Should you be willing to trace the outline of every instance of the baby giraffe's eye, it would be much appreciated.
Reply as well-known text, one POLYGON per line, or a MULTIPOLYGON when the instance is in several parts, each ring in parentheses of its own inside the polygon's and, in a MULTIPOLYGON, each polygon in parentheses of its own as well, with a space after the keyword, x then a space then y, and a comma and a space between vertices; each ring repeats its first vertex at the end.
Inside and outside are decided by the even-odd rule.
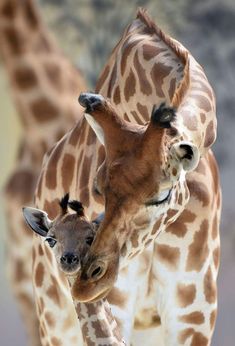
POLYGON ((91 245, 93 241, 93 237, 87 237, 86 240, 86 244, 90 246, 91 245))
POLYGON ((49 237, 44 240, 47 241, 50 247, 53 248, 55 245, 57 241, 56 240, 56 239, 49 237))

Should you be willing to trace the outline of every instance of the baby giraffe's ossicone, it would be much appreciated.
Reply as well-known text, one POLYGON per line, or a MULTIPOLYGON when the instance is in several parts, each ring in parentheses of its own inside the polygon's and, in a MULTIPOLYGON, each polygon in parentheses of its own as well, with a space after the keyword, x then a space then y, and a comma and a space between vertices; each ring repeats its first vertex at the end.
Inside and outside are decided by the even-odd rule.
POLYGON ((31 229, 39 235, 45 238, 51 248, 52 248, 59 267, 66 275, 71 275, 73 276, 78 273, 81 267, 81 263, 91 245, 95 235, 96 230, 98 226, 98 219, 90 223, 85 216, 83 207, 80 201, 69 201, 69 194, 66 194, 60 201, 61 212, 54 220, 50 220, 46 212, 39 209, 28 207, 23 207, 23 214, 27 224, 29 225, 31 229), (69 208, 73 211, 77 213, 70 213, 69 208))

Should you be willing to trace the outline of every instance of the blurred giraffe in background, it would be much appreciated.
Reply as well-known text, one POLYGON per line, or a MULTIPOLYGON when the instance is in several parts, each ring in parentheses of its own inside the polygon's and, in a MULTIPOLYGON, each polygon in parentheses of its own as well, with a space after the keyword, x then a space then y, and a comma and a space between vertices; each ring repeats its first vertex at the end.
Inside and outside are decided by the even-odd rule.
MULTIPOLYGON (((21 120, 23 133, 14 169, 5 187, 4 194, 4 200, 6 208, 6 219, 8 224, 7 239, 7 273, 21 313, 25 322, 30 340, 30 345, 39 346, 39 327, 36 315, 32 284, 32 234, 24 225, 21 209, 23 205, 32 205, 34 192, 44 153, 81 117, 81 109, 76 100, 79 93, 86 88, 85 83, 80 73, 59 50, 47 29, 44 25, 37 8, 33 0, 0 0, 0 52, 9 78, 11 91, 14 99, 15 105, 21 120)), ((76 319, 76 315, 72 311, 70 319, 76 319)), ((4 114, 0 116, 8 116, 4 114)))
MULTIPOLYGON (((68 191, 75 197, 79 197, 88 210, 88 218, 102 211, 105 199, 106 205, 105 216, 91 249, 90 255, 84 259, 82 270, 73 287, 73 293, 76 299, 86 302, 91 302, 107 294, 114 314, 121 327, 127 344, 152 345, 209 345, 215 324, 217 303, 216 281, 219 259, 219 236, 218 231, 221 203, 217 166, 210 148, 216 137, 215 99, 212 89, 201 67, 181 44, 167 36, 154 24, 144 12, 140 11, 137 18, 125 31, 119 43, 114 50, 100 78, 96 89, 101 95, 83 94, 79 100, 86 109, 86 117, 101 143, 105 146, 106 155, 84 118, 56 145, 45 162, 36 192, 36 203, 39 208, 47 211, 52 218, 57 214, 58 196, 68 191), (158 181, 154 182, 154 174, 150 175, 153 184, 146 184, 150 178, 147 169, 156 174, 158 181), (154 153, 160 165, 155 167, 154 153), (155 330, 158 337, 150 337, 155 330), (138 334, 132 328, 142 329, 138 334), (151 119, 149 126, 144 125, 151 119)), ((63 284, 62 277, 58 275, 55 262, 46 254, 46 249, 39 239, 35 239, 34 282, 37 304, 41 313, 43 344, 51 343, 56 334, 58 343, 62 345, 69 341, 72 346, 71 331, 76 325, 62 331, 59 327, 66 318, 66 309, 61 313, 60 302, 63 284), (58 324, 53 332, 44 321, 45 305, 58 324)))

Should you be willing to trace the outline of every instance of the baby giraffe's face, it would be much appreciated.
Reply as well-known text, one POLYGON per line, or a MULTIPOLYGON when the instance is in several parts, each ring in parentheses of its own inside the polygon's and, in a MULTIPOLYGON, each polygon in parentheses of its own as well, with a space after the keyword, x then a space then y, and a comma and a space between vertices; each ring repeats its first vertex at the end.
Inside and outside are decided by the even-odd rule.
POLYGON ((73 275, 79 271, 81 264, 82 259, 83 259, 92 243, 95 235, 95 224, 85 219, 85 217, 80 217, 76 214, 68 214, 63 217, 60 217, 54 221, 52 226, 48 232, 46 239, 49 245, 52 249, 57 261, 58 265, 62 271, 64 271, 66 274, 73 275))
POLYGON ((67 275, 76 275, 80 269, 81 263, 92 243, 99 223, 98 219, 92 222, 89 222, 84 215, 84 210, 81 203, 77 201, 69 201, 69 196, 68 194, 61 200, 60 204, 62 211, 54 220, 50 220, 47 215, 46 212, 38 209, 27 207, 23 208, 23 213, 27 223, 33 231, 45 238, 45 240, 52 249, 60 269, 67 275), (69 207, 77 213, 68 214, 68 207, 69 207))

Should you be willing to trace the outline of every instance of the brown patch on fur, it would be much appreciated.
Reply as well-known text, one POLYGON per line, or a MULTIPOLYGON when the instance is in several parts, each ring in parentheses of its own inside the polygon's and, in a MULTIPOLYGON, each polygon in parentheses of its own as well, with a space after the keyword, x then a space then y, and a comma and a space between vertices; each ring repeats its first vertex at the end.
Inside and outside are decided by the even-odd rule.
POLYGON ((35 10, 33 2, 29 1, 31 2, 25 2, 24 5, 25 19, 28 24, 31 27, 27 29, 35 29, 39 24, 39 20, 37 16, 36 10, 35 10))
POLYGON ((36 180, 37 178, 33 172, 26 170, 20 170, 11 176, 6 185, 5 189, 6 193, 10 195, 12 198, 20 200, 23 203, 30 202, 33 198, 34 193, 36 184, 36 180))
POLYGON ((55 119, 56 118, 57 118, 59 111, 56 105, 55 105, 51 102, 45 97, 41 96, 42 97, 36 100, 31 103, 30 107, 35 118, 39 123, 42 123, 50 121, 55 119))
POLYGON ((162 48, 147 44, 144 44, 143 47, 143 56, 146 61, 148 61, 154 58, 156 58, 156 56, 162 52, 166 52, 166 48, 162 48))
POLYGON ((142 93, 148 96, 149 95, 152 93, 152 88, 150 83, 149 82, 144 69, 139 60, 138 53, 140 52, 136 51, 134 58, 134 67, 136 71, 137 75, 139 79, 139 83, 140 89, 142 93))
POLYGON ((123 309, 125 308, 127 302, 127 298, 126 294, 122 292, 122 291, 115 287, 113 287, 109 294, 107 296, 108 302, 113 305, 115 305, 123 309))
POLYGON ((80 121, 72 130, 69 136, 69 138, 68 143, 73 146, 76 146, 78 142, 79 137, 81 132, 81 126, 78 125, 80 125, 80 121))
POLYGON ((109 79, 109 84, 107 92, 107 96, 110 100, 111 96, 113 89, 115 83, 117 78, 117 60, 115 63, 109 79))
POLYGON ((28 66, 23 67, 25 68, 17 68, 14 72, 14 80, 18 88, 24 90, 30 89, 36 86, 38 82, 37 75, 36 75, 34 70, 28 66))
POLYGON ((155 224, 152 230, 151 235, 155 235, 159 230, 159 228, 161 224, 162 218, 160 218, 155 224))
POLYGON ((14 4, 9 1, 8 1, 4 4, 3 4, 1 12, 3 16, 7 17, 9 19, 13 19, 15 16, 16 12, 16 8, 14 4))
POLYGON ((60 92, 63 90, 62 77, 61 70, 59 66, 60 65, 54 65, 56 64, 52 63, 47 62, 44 66, 46 75, 51 84, 53 88, 54 89, 60 92))
MULTIPOLYGON (((61 306, 60 300, 60 296, 56 285, 54 284, 53 284, 47 289, 46 293, 47 295, 56 305, 61 306)), ((57 283, 56 283, 57 285, 59 284, 57 283)), ((55 279, 53 282, 54 283, 55 279)))
POLYGON ((136 90, 136 81, 135 76, 131 68, 130 71, 130 72, 126 80, 125 84, 124 93, 126 101, 128 102, 131 97, 135 94, 136 90))
POLYGON ((191 344, 190 346, 207 346, 208 344, 208 340, 202 333, 198 332, 194 332, 191 344))
POLYGON ((112 335, 108 327, 104 321, 102 324, 101 320, 99 321, 92 321, 91 324, 95 331, 96 338, 106 338, 112 335))
POLYGON ((107 78, 110 70, 110 66, 108 65, 107 65, 102 72, 96 85, 96 87, 95 91, 98 92, 99 92, 107 78))
POLYGON ((30 297, 27 293, 20 292, 17 296, 20 301, 21 301, 22 305, 30 311, 32 311, 35 305, 35 303, 30 297))
POLYGON ((191 313, 185 315, 179 316, 178 320, 184 323, 195 324, 197 324, 198 325, 204 323, 205 319, 205 318, 202 312, 198 311, 195 311, 191 313))
POLYGON ((71 186, 74 172, 75 162, 75 157, 68 153, 67 152, 64 156, 61 170, 62 184, 64 192, 65 192, 69 191, 70 187, 71 186))
POLYGON ((64 139, 57 144, 50 157, 46 167, 45 184, 48 189, 53 190, 56 188, 57 184, 57 164, 60 158, 61 158, 61 154, 64 147, 65 141, 64 139))
POLYGON ((156 255, 157 259, 163 263, 171 270, 177 270, 178 264, 179 264, 180 254, 179 248, 161 244, 157 244, 156 247, 156 255))
POLYGON ((49 327, 50 328, 54 328, 56 323, 55 324, 55 320, 52 314, 52 312, 51 314, 48 310, 46 313, 45 311, 45 319, 49 327))
POLYGON ((62 346, 62 344, 60 340, 56 337, 52 337, 51 340, 51 344, 54 346, 62 346))
POLYGON ((167 221, 170 221, 171 220, 177 215, 178 211, 178 210, 173 209, 169 209, 167 212, 167 221))
POLYGON ((210 200, 210 194, 207 187, 204 183, 195 181, 196 180, 187 180, 187 184, 190 192, 191 197, 192 196, 201 202, 203 207, 207 206, 209 204, 210 200))
POLYGON ((73 319, 70 315, 67 315, 67 316, 63 323, 62 328, 62 329, 64 332, 71 328, 73 325, 74 320, 73 319))
POLYGON ((202 124, 204 124, 206 120, 206 116, 204 112, 203 114, 201 111, 200 116, 200 117, 202 124))
POLYGON ((120 89, 118 85, 115 89, 113 96, 113 100, 116 105, 117 105, 121 102, 120 89))
POLYGON ((36 268, 35 273, 35 283, 37 287, 41 287, 43 282, 44 276, 44 268, 41 262, 39 262, 36 268))
POLYGON ((43 208, 43 210, 47 212, 49 217, 49 218, 53 219, 59 214, 60 210, 59 203, 59 199, 55 199, 57 200, 49 201, 45 200, 43 208))
POLYGON ((194 236, 193 240, 189 247, 187 260, 186 267, 186 271, 194 271, 194 270, 199 272, 202 268, 207 258, 209 253, 208 242, 208 220, 205 220, 201 223, 200 230, 195 233, 194 236))
POLYGON ((205 275, 204 280, 204 294, 207 302, 210 303, 210 304, 215 302, 216 300, 217 293, 216 290, 216 284, 213 278, 211 268, 209 267, 205 275))
POLYGON ((11 51, 11 54, 17 56, 21 54, 25 51, 25 46, 24 37, 22 36, 22 32, 20 32, 15 28, 12 26, 8 27, 6 27, 3 31, 3 35, 5 36, 6 42, 8 45, 11 51))
POLYGON ((217 314, 217 310, 213 310, 210 315, 210 324, 211 330, 213 330, 215 326, 216 318, 217 314))
POLYGON ((178 339, 179 343, 181 344, 185 344, 186 340, 190 337, 193 336, 192 339, 190 346, 207 346, 208 344, 208 340, 203 334, 199 332, 195 332, 193 328, 188 328, 180 332, 178 339))
POLYGON ((157 96, 161 97, 165 97, 162 87, 164 82, 165 77, 167 77, 171 71, 172 69, 172 67, 163 65, 164 64, 159 63, 155 63, 152 69, 150 74, 155 87, 156 92, 157 96))
POLYGON ((204 147, 207 148, 211 146, 215 140, 215 133, 214 126, 214 122, 211 120, 207 127, 205 136, 204 147))
POLYGON ((220 260, 220 249, 218 246, 213 252, 213 258, 214 264, 216 269, 218 269, 220 260))
POLYGON ((178 284, 177 287, 176 295, 178 304, 181 307, 186 307, 194 302, 196 295, 196 286, 193 284, 178 284))
POLYGON ((127 62, 127 60, 130 56, 132 49, 142 40, 134 40, 136 41, 128 42, 130 41, 125 42, 122 48, 121 68, 121 73, 123 76, 126 68, 127 62))
POLYGON ((186 209, 185 209, 179 217, 170 225, 166 228, 166 232, 169 232, 177 236, 178 237, 184 237, 188 230, 190 226, 186 224, 189 224, 195 221, 196 215, 190 211, 186 209))
POLYGON ((41 243, 40 245, 39 243, 38 250, 38 254, 41 256, 45 255, 44 254, 42 247, 41 243))
POLYGON ((138 111, 141 115, 143 119, 142 118, 140 123, 139 121, 139 124, 143 124, 145 120, 146 121, 150 120, 149 119, 148 107, 147 109, 147 107, 143 105, 138 102, 137 105, 137 109, 138 111))

